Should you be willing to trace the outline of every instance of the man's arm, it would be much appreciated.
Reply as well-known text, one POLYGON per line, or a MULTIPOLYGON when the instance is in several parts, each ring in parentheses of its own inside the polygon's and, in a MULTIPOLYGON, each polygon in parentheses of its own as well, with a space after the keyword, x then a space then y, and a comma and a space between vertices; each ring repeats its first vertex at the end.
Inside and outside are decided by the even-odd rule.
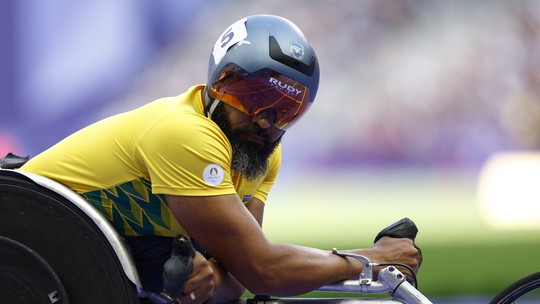
MULTIPOLYGON (((245 287, 241 284, 221 265, 213 257, 210 261, 217 279, 214 290, 217 298, 221 301, 230 301, 238 298, 245 292, 245 287)), ((264 203, 254 197, 250 202, 245 205, 248 210, 262 228, 262 224, 264 212, 264 203)))
MULTIPOLYGON (((207 197, 189 197, 167 196, 169 206, 182 226, 200 244, 244 286, 253 293, 280 296, 296 295, 311 291, 323 285, 356 276, 361 271, 362 265, 356 260, 337 256, 328 251, 287 244, 273 244, 265 236, 257 220, 241 202, 236 194, 230 195, 207 197)), ((401 262, 417 268, 417 251, 409 239, 394 239, 384 238, 371 248, 355 250, 352 252, 364 255, 376 262, 401 262)))
MULTIPOLYGON (((226 302, 234 300, 240 297, 245 291, 245 287, 241 284, 216 260, 213 258, 208 261, 210 261, 216 275, 215 277, 217 280, 214 291, 218 302, 226 302)), ((262 224, 264 212, 264 203, 254 197, 250 202, 245 205, 248 210, 262 228, 262 224)))

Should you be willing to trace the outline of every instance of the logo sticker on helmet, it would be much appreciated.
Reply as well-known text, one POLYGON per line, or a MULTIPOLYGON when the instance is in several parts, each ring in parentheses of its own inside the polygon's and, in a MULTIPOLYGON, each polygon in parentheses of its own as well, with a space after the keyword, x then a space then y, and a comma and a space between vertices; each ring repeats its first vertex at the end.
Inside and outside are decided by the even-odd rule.
POLYGON ((304 47, 301 45, 297 43, 293 42, 291 42, 290 47, 290 53, 293 58, 298 59, 302 59, 304 56, 304 47))
POLYGON ((248 18, 244 18, 239 20, 226 29, 224 33, 218 39, 214 45, 212 54, 214 58, 214 63, 217 65, 222 59, 225 55, 228 49, 235 44, 243 40, 247 37, 247 31, 245 23, 248 18))
POLYGON ((270 85, 278 89, 286 94, 295 98, 297 98, 303 91, 298 89, 293 86, 276 79, 270 76, 269 81, 270 85))
POLYGON ((221 184, 224 178, 224 172, 221 166, 217 164, 211 164, 207 166, 206 167, 203 172, 203 178, 208 185, 215 186, 221 184))

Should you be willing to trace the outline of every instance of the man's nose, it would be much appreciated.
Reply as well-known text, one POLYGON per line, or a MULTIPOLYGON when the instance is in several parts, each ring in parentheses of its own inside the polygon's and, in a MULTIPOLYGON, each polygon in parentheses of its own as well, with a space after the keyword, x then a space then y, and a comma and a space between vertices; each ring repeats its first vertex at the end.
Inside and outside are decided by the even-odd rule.
POLYGON ((257 123, 261 128, 266 129, 267 129, 273 126, 275 122, 275 115, 272 110, 268 110, 261 112, 254 116, 253 115, 252 121, 253 123, 257 123))

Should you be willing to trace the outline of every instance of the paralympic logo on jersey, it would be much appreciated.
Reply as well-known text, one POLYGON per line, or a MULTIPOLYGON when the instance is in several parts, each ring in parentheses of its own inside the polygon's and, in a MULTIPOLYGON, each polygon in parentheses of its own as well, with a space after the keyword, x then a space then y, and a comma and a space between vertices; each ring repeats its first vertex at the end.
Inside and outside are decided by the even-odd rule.
POLYGON ((203 172, 203 178, 208 185, 215 186, 221 184, 224 178, 224 172, 221 166, 217 164, 211 164, 207 166, 206 167, 203 172))
POLYGON ((298 98, 299 95, 303 93, 303 91, 298 89, 291 85, 281 81, 273 77, 269 77, 269 82, 272 87, 274 87, 287 95, 292 96, 290 97, 298 98))

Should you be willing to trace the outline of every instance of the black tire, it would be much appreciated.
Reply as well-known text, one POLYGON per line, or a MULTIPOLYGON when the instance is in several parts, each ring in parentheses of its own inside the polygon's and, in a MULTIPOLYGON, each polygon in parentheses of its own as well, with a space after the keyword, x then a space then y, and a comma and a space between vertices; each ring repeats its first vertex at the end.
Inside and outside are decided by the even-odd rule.
POLYGON ((32 250, 24 245, 11 239, 0 236, 0 277, 0 291, 3 303, 24 303, 63 304, 68 303, 68 297, 60 280, 50 265, 32 250))
POLYGON ((519 298, 524 300, 525 296, 529 295, 535 290, 540 288, 540 271, 527 276, 513 283, 506 288, 493 299, 489 304, 505 304, 518 303, 519 298))
MULTIPOLYGON (((21 174, 4 170, 0 172, 0 209, 2 213, 0 224, 0 235, 11 239, 27 247, 50 266, 51 272, 59 278, 71 303, 138 303, 136 287, 126 276, 118 259, 113 249, 101 231, 89 217, 76 206, 66 199, 53 191, 38 185, 21 174)), ((6 294, 0 294, 0 303, 12 303, 3 300, 6 294)), ((0 260, 0 267, 6 263, 0 260)), ((14 303, 22 303, 25 301, 15 301, 14 303)))

